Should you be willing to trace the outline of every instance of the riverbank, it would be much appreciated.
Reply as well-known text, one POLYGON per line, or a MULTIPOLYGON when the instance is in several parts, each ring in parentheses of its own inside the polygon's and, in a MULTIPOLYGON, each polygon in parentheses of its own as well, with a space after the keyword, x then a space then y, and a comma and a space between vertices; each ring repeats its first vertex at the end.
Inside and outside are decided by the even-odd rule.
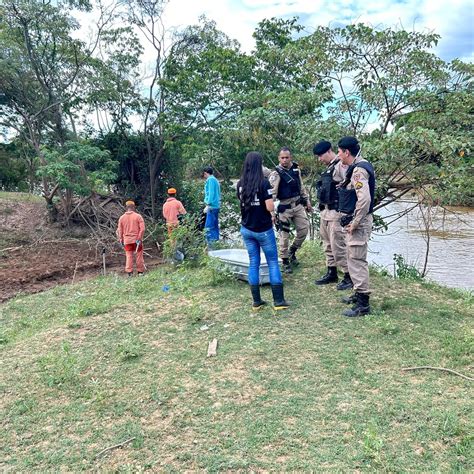
MULTIPOLYGON (((232 470, 289 471, 360 471, 369 470, 443 472, 472 470, 472 405, 470 398, 473 383, 447 372, 426 370, 403 372, 403 367, 424 366, 446 367, 472 377, 472 294, 428 284, 396 280, 373 273, 373 315, 352 320, 339 315, 345 306, 337 301, 341 294, 332 287, 315 288, 312 281, 324 270, 320 246, 307 242, 301 253, 301 267, 286 280, 287 297, 295 303, 289 311, 275 313, 269 307, 255 314, 249 310, 250 297, 247 285, 229 278, 207 265, 196 269, 157 268, 142 278, 127 279, 113 276, 62 286, 37 295, 20 296, 0 306, 2 363, 1 368, 2 392, 1 469, 19 471, 76 470, 139 471, 232 470), (218 339, 217 357, 206 358, 208 342, 218 339)), ((263 288, 263 297, 270 299, 269 288, 263 288)))

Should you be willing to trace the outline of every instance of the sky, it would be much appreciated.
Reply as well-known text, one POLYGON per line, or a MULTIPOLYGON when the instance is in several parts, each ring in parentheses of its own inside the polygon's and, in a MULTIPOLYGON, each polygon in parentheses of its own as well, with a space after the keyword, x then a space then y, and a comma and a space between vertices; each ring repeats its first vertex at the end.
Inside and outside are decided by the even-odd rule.
POLYGON ((448 61, 457 58, 467 61, 474 61, 474 2, 470 0, 403 0, 399 1, 379 0, 195 0, 169 0, 165 13, 165 26, 179 29, 197 22, 200 15, 205 15, 216 22, 218 28, 234 39, 238 40, 245 51, 250 52, 254 45, 252 33, 261 20, 274 17, 287 18, 298 17, 299 21, 309 33, 319 26, 331 26, 335 27, 361 22, 377 27, 401 27, 407 30, 434 32, 442 36, 435 51, 442 59, 448 61))

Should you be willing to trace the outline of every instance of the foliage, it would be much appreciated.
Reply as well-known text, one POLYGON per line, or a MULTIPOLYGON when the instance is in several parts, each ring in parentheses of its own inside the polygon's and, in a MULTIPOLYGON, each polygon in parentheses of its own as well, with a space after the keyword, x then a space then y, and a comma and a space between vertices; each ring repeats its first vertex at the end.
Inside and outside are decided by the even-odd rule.
POLYGON ((47 164, 39 167, 38 172, 40 176, 46 176, 60 185, 60 189, 69 190, 80 196, 86 196, 95 192, 99 193, 101 192, 105 193, 108 185, 116 179, 116 163, 110 159, 110 153, 107 151, 86 143, 72 141, 66 143, 63 148, 45 150, 44 155, 47 164))
POLYGON ((165 241, 163 254, 168 259, 177 263, 183 263, 187 266, 196 266, 200 264, 206 253, 206 245, 204 232, 197 226, 199 215, 193 214, 186 214, 182 220, 179 226, 173 230, 171 236, 165 241))
POLYGON ((421 272, 413 265, 406 262, 403 256, 399 254, 394 254, 395 274, 396 278, 410 280, 419 281, 423 279, 421 272))
MULTIPOLYGON (((308 35, 296 19, 263 19, 254 32, 255 50, 247 54, 207 17, 170 35, 163 22, 166 3, 129 0, 109 7, 101 3, 21 1, 10 0, 2 4, 0 31, 0 123, 15 134, 16 178, 3 166, 3 181, 27 183, 31 189, 40 188, 50 206, 67 174, 72 195, 86 188, 77 169, 52 167, 52 152, 64 157, 72 141, 109 150, 112 161, 119 163, 113 185, 118 193, 135 197, 156 221, 168 186, 183 188, 184 205, 199 213, 196 196, 186 191, 205 165, 212 165, 224 183, 236 178, 247 151, 260 150, 268 167, 273 167, 280 146, 289 146, 311 188, 320 167, 312 155, 312 144, 324 138, 335 144, 342 135, 357 134, 363 146, 363 155, 374 163, 378 179, 378 206, 418 189, 437 202, 451 204, 474 203, 472 156, 473 65, 456 60, 447 64, 432 52, 440 38, 436 33, 407 31, 400 28, 373 28, 361 23, 338 28, 320 27, 308 35), (77 11, 94 9, 97 13, 89 44, 78 39, 77 11), (152 50, 146 81, 142 76, 145 48, 152 50), (379 127, 368 134, 367 125, 376 122, 379 127)), ((223 227, 236 228, 233 211, 222 215, 223 227)))
POLYGON ((29 188, 27 180, 27 173, 26 164, 21 160, 17 158, 19 153, 15 144, 0 144, 0 189, 6 191, 18 191, 23 192, 28 191, 29 188))

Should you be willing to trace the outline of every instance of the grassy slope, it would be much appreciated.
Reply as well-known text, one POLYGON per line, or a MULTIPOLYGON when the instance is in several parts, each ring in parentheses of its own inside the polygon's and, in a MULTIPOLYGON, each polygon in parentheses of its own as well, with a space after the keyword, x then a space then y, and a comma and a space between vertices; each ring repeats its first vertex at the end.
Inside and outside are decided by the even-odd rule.
MULTIPOLYGON (((291 310, 276 314, 269 308, 253 315, 249 310, 249 291, 244 283, 221 279, 211 268, 174 272, 167 267, 133 280, 110 277, 55 289, 44 294, 19 297, 1 307, 2 336, 1 401, 4 415, 0 429, 0 467, 25 471, 97 469, 136 471, 139 467, 160 470, 305 470, 468 471, 472 469, 472 401, 472 383, 459 377, 436 371, 400 372, 401 367, 421 365, 448 367, 469 374, 472 357, 472 296, 430 285, 395 281, 374 274, 373 316, 351 320, 340 316, 339 292, 333 288, 317 288, 311 283, 323 266, 318 248, 306 246, 299 271, 288 279, 287 295, 295 304, 291 310), (207 343, 215 337, 219 340, 218 357, 206 359, 207 343), (95 457, 102 449, 135 437, 124 447, 95 457)), ((264 296, 269 299, 269 289, 263 289, 264 296)))

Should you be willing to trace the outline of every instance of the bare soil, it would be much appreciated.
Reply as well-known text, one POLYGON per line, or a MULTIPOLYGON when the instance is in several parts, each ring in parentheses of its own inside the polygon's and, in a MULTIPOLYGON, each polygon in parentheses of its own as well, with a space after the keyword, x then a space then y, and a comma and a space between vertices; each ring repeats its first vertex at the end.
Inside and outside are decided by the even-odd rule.
MULTIPOLYGON (((6 301, 19 293, 37 293, 61 284, 66 284, 101 275, 103 271, 102 247, 89 236, 85 228, 75 228, 65 229, 55 224, 49 224, 44 202, 19 202, 0 199, 0 302, 6 301)), ((125 257, 118 247, 116 251, 107 251, 105 255, 106 273, 114 273, 123 274, 125 257)), ((148 269, 155 267, 162 262, 157 248, 145 243, 145 262, 148 269)))

